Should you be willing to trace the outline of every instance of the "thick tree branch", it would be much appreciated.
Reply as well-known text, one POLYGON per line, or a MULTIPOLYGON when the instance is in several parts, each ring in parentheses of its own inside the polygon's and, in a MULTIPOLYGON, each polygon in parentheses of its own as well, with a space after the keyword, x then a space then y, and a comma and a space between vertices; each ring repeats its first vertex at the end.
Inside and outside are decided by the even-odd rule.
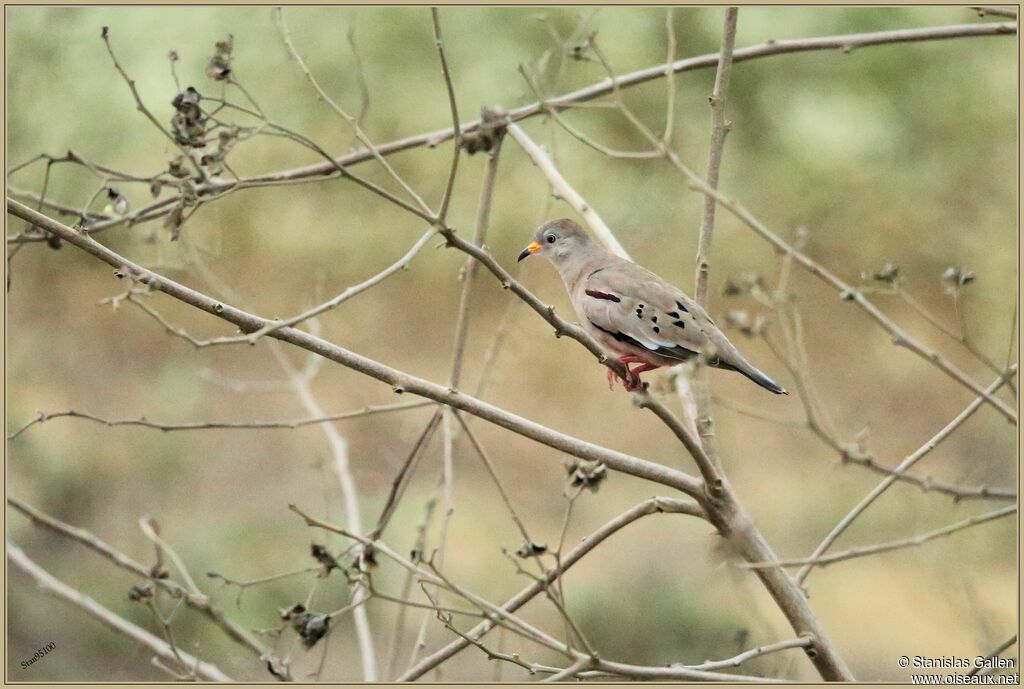
MULTIPOLYGON (((289 343, 358 371, 392 386, 396 392, 410 392, 462 410, 546 445, 584 459, 602 462, 617 471, 675 488, 693 496, 703 496, 703 488, 700 480, 683 472, 590 443, 558 432, 465 394, 402 372, 294 328, 282 328, 270 334, 273 338, 289 343)), ((87 236, 51 219, 12 199, 7 199, 8 212, 31 222, 119 270, 128 277, 207 313, 234 324, 246 332, 253 332, 271 322, 196 291, 149 270, 121 256, 87 236)))

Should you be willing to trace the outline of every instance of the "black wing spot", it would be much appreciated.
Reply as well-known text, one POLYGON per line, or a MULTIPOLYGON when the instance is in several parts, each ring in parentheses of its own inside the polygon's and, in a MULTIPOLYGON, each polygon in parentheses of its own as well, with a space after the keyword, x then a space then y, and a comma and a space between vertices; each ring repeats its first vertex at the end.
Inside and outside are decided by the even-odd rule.
POLYGON ((676 301, 676 305, 679 309, 685 313, 688 313, 689 311, 685 306, 685 305, 678 301, 676 301))
POLYGON ((617 341, 626 342, 638 348, 648 351, 653 351, 665 356, 683 361, 687 360, 697 355, 697 352, 685 348, 681 346, 668 347, 662 346, 650 347, 643 344, 631 337, 620 332, 614 332, 606 329, 591 321, 589 321, 594 327, 612 337, 617 341))
POLYGON ((621 299, 615 295, 608 293, 595 290, 585 290, 586 294, 596 299, 607 300, 612 301, 617 303, 621 301, 621 299))
POLYGON ((657 323, 657 316, 652 316, 651 320, 652 320, 653 323, 657 323))
POLYGON ((685 323, 680 320, 678 320, 673 322, 673 325, 680 328, 685 328, 685 323))
POLYGON ((672 318, 677 319, 680 317, 678 312, 674 311, 670 311, 672 312, 667 312, 667 315, 672 318))
POLYGON ((628 343, 639 348, 650 351, 652 350, 633 338, 620 332, 611 331, 604 328, 591 321, 589 322, 599 330, 613 337, 616 341, 628 343))
POLYGON ((660 333, 660 329, 658 326, 654 326, 653 329, 653 330, 656 334, 660 333))

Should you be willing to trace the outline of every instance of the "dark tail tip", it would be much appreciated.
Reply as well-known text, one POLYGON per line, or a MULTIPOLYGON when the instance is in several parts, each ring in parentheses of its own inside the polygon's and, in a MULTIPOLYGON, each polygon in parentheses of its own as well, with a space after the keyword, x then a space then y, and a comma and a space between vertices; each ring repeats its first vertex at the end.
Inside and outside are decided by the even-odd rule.
POLYGON ((773 380, 767 375, 756 369, 748 371, 739 371, 744 375, 757 384, 775 394, 788 395, 788 391, 773 380))

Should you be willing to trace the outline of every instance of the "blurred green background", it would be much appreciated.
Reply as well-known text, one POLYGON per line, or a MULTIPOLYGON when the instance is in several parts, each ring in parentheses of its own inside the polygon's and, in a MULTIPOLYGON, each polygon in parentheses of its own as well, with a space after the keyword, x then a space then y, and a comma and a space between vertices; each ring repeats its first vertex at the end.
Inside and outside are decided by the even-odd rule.
MULTIPOLYGON (((957 322, 939 276, 952 264, 977 274, 962 304, 976 346, 1000 364, 1007 358, 1017 281, 1016 44, 1012 35, 787 55, 735 65, 721 187, 788 240, 807 227, 807 253, 850 282, 890 261, 902 265, 910 293, 951 326, 957 322)), ((277 611, 307 597, 312 573, 248 589, 241 600, 204 573, 249 580, 312 565, 309 543, 325 541, 286 508, 290 502, 340 522, 344 514, 322 429, 168 433, 61 418, 7 443, 7 492, 152 563, 152 547, 137 528, 139 516, 152 515, 214 602, 249 628, 279 626, 277 611)), ((8 165, 72 149, 91 160, 149 176, 177 152, 137 111, 100 38, 102 25, 149 108, 167 124, 176 90, 166 55, 177 50, 179 79, 208 95, 221 90, 204 72, 215 41, 234 35, 234 72, 271 118, 339 154, 352 145, 347 127, 316 96, 285 51, 268 8, 6 8, 8 165)), ((74 409, 112 418, 145 416, 157 421, 291 419, 307 415, 292 389, 260 387, 239 393, 222 380, 283 381, 267 345, 195 350, 129 305, 116 311, 97 302, 124 289, 107 268, 78 250, 33 244, 14 256, 8 297, 7 426, 13 431, 40 410, 74 409)), ((187 268, 183 248, 191 247, 262 316, 292 315, 364 279, 398 258, 424 230, 423 223, 349 183, 330 181, 238 192, 200 209, 174 244, 159 224, 104 232, 101 242, 203 291, 211 286, 187 268)), ((564 582, 570 609, 604 658, 643 664, 694 663, 793 635, 756 578, 732 566, 707 524, 683 517, 657 515, 624 530, 571 571, 564 582)), ((1004 519, 916 548, 835 565, 812 574, 808 584, 813 608, 859 679, 904 679, 897 656, 975 656, 1003 641, 1016 626, 1015 519, 1004 519)), ((960 412, 974 396, 892 341, 877 324, 810 275, 796 270, 792 286, 804 319, 811 372, 840 435, 850 442, 863 431, 876 456, 894 465, 960 412)), ((592 30, 618 73, 660 63, 666 52, 664 9, 445 8, 441 17, 461 115, 474 119, 482 106, 534 101, 516 67, 542 64, 546 95, 562 93, 604 78, 598 62, 565 60, 568 50, 592 30)), ((331 95, 354 113, 360 106, 359 71, 345 35, 351 30, 370 90, 366 132, 378 143, 444 127, 451 123, 427 9, 317 8, 285 10, 296 46, 331 95)), ((603 372, 584 351, 520 305, 488 375, 484 399, 564 432, 689 471, 692 465, 665 428, 605 386, 603 372)), ((834 525, 881 477, 841 461, 807 431, 716 408, 717 431, 726 471, 768 540, 783 557, 805 557, 834 525)), ((538 117, 523 127, 554 152, 560 169, 639 261, 689 291, 702 201, 665 162, 607 159, 538 117)), ((319 319, 324 338, 430 380, 447 380, 463 255, 430 246, 404 272, 319 319)), ((158 680, 147 652, 35 588, 16 570, 8 583, 8 678, 15 680, 158 680), (57 650, 24 671, 18 663, 52 640, 57 650)), ((527 584, 500 550, 520 547, 520 537, 464 437, 455 448, 455 503, 445 567, 451 578, 498 603, 527 584)), ((987 21, 967 8, 741 8, 737 47, 778 39, 987 21)), ((474 422, 536 542, 556 544, 565 512, 563 455, 482 422, 474 422)), ((541 220, 573 214, 512 140, 504 144, 488 246, 508 268, 541 220)), ((395 473, 432 412, 426 408, 337 424, 349 445, 364 524, 374 523, 395 473)), ((79 546, 42 532, 8 509, 8 535, 49 571, 135 623, 153 628, 147 609, 126 599, 133 578, 79 546)), ((985 406, 918 469, 957 484, 1015 485, 1015 429, 985 406)), ((871 508, 835 549, 911 536, 1000 505, 944 498, 900 483, 871 508)), ((725 280, 753 271, 774 282, 779 262, 765 243, 725 212, 719 212, 711 275, 711 313, 760 308, 750 297, 723 298, 725 280)), ((680 156, 700 172, 706 164, 713 68, 679 75, 674 127, 680 156)), ((237 678, 270 679, 259 663, 189 609, 175 617, 180 643, 237 678)), ((566 541, 571 544, 635 503, 663 490, 613 474, 597 492, 577 499, 566 541)), ((473 294, 464 389, 474 390, 510 296, 482 273, 473 294)), ((315 397, 328 413, 394 401, 390 388, 329 363, 312 384, 315 397)), ((398 552, 408 552, 441 470, 440 435, 431 443, 387 537, 398 552)), ((229 163, 242 176, 317 162, 315 153, 282 139, 261 138, 238 145, 229 163)), ((994 375, 895 297, 879 295, 875 303, 986 386, 994 375)), ((448 144, 394 155, 390 162, 434 205, 441 196, 452 150, 448 144)), ((799 399, 772 397, 733 373, 711 372, 716 396, 786 420, 803 418, 799 399)), ((718 51, 723 10, 688 8, 674 11, 679 57, 718 51)), ((466 236, 472 232, 485 156, 463 157, 450 220, 466 236)), ((620 148, 642 148, 629 123, 610 110, 582 110, 566 116, 601 142, 620 148)), ((330 635, 323 679, 361 679, 353 627, 346 617, 330 635)), ((98 182, 80 169, 58 165, 50 179, 50 197, 79 207, 95 192, 98 182)), ((198 338, 231 333, 224 324, 157 295, 148 303, 198 338)), ((665 83, 659 80, 627 91, 628 103, 657 131, 664 125, 665 83)), ((478 650, 469 648, 430 679, 488 680, 499 670, 478 650)), ((537 260, 521 267, 525 283, 566 315, 570 309, 554 270, 537 260)), ((383 600, 368 605, 381 663, 386 666, 399 608, 383 600)), ((743 667, 743 671, 815 679, 807 660, 790 651, 743 667)), ((789 387, 793 380, 763 342, 732 333, 750 359, 789 387)), ((346 599, 341 577, 322 581, 312 607, 333 610, 346 599)), ((423 614, 413 609, 405 616, 397 667, 406 665, 423 614)), ((549 603, 537 599, 523 614, 555 635, 562 625, 549 603)), ((537 662, 558 662, 551 654, 507 635, 502 647, 537 662)), ((317 671, 324 642, 294 655, 296 678, 317 671)), ((402 573, 386 562, 375 576, 382 591, 399 592, 402 573)), ((36 165, 8 180, 20 189, 40 189, 43 167, 36 165)), ((428 652, 453 638, 431 617, 425 643, 428 652)), ((151 201, 146 185, 119 186, 134 208, 151 201)), ((386 184, 378 168, 365 162, 357 173, 386 184)), ((528 678, 509 665, 503 679, 528 678)), ((9 216, 8 235, 24 227, 9 216)))

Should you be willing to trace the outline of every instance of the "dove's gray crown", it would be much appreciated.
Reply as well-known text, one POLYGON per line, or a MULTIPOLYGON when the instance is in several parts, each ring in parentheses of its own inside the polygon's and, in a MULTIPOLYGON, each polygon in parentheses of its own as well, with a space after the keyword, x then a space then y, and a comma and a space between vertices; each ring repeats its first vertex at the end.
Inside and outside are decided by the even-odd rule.
POLYGON ((534 233, 534 241, 520 256, 520 260, 534 253, 543 254, 558 270, 584 328, 604 347, 620 355, 636 357, 648 364, 648 368, 671 365, 701 355, 710 366, 737 371, 761 386, 778 394, 787 394, 784 389, 746 360, 702 308, 685 294, 649 270, 611 253, 592 239, 578 224, 567 218, 546 222, 534 233))

